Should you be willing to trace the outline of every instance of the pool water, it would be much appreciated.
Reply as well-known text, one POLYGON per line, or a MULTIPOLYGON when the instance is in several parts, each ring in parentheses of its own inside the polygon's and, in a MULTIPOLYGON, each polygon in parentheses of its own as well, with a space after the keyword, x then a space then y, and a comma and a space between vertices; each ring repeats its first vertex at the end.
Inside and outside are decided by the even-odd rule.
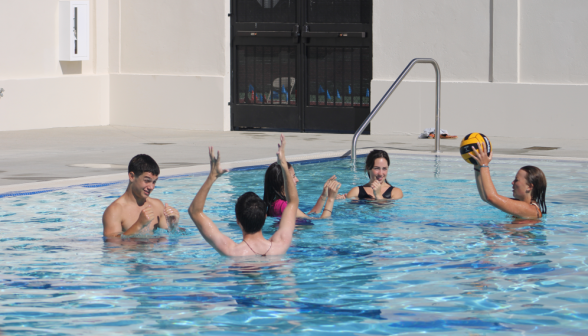
MULTIPOLYGON (((496 159, 490 167, 499 193, 510 196, 513 176, 522 165, 533 164, 543 169, 548 179, 547 214, 537 225, 513 224, 514 219, 482 202, 477 194, 472 167, 459 158, 393 155, 388 181, 404 191, 404 198, 394 203, 380 204, 337 201, 331 220, 314 220, 311 225, 300 225, 295 232, 292 247, 284 257, 233 259, 219 256, 202 238, 185 211, 206 176, 188 176, 160 180, 153 196, 179 208, 182 216, 180 225, 188 230, 184 233, 159 232, 152 238, 124 240, 123 244, 103 241, 101 216, 106 206, 125 191, 126 183, 97 187, 90 185, 43 193, 0 198, 0 330, 6 335, 75 335, 82 334, 193 335, 285 334, 298 335, 380 335, 421 333, 477 335, 584 334, 588 326, 588 239, 588 189, 587 163, 496 159)), ((250 190, 263 195, 263 167, 230 172, 215 184, 206 205, 207 213, 230 238, 240 242, 241 234, 234 217, 234 203, 239 195, 250 190)), ((325 180, 336 173, 344 191, 368 181, 362 171, 352 171, 349 159, 295 164, 302 209, 307 211, 315 204, 325 180)), ((275 219, 269 218, 263 231, 267 238, 275 231, 275 219)))

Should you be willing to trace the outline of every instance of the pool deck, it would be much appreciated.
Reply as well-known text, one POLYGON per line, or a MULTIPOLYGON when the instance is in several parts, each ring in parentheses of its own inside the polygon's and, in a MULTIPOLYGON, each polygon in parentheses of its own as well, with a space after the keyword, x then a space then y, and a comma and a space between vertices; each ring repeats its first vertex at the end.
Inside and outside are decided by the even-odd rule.
MULTIPOLYGON (((126 168, 130 159, 136 154, 143 153, 151 155, 159 164, 162 169, 162 176, 177 175, 208 170, 208 146, 212 145, 221 152, 221 158, 228 168, 268 163, 275 159, 279 134, 267 132, 225 132, 146 128, 119 126, 101 126, 0 132, 0 140, 3 145, 0 172, 0 193, 121 180, 126 179, 126 168)), ((588 150, 581 140, 538 138, 518 138, 494 137, 490 136, 496 157, 521 157, 571 160, 588 162, 588 150)), ((290 161, 316 158, 341 156, 350 151, 352 134, 287 133, 287 155, 290 161)), ((385 149, 391 153, 422 154, 431 155, 434 148, 434 139, 418 139, 418 134, 399 134, 395 135, 362 135, 358 142, 358 153, 364 153, 373 148, 385 149)), ((457 134, 460 139, 450 140, 441 139, 443 155, 459 156, 459 143, 464 134, 457 134)))

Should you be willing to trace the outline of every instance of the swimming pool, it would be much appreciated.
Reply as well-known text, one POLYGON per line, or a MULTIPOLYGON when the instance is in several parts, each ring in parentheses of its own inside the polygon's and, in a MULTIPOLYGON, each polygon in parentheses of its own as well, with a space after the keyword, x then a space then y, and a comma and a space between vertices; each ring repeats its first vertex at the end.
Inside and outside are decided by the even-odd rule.
MULTIPOLYGON (((339 335, 380 335, 425 332, 444 334, 581 334, 588 328, 588 265, 587 163, 494 159, 490 168, 499 193, 510 196, 512 179, 520 166, 533 163, 543 169, 548 179, 547 215, 539 225, 512 227, 513 218, 483 203, 478 197, 471 166, 460 158, 424 156, 391 155, 392 163, 388 181, 404 190, 404 199, 393 204, 354 204, 348 201, 336 202, 332 219, 299 226, 287 255, 269 258, 233 259, 218 256, 199 234, 185 211, 206 176, 187 176, 160 180, 153 196, 178 207, 182 215, 180 225, 188 230, 183 234, 159 234, 155 239, 129 240, 122 245, 103 241, 101 216, 106 206, 123 192, 126 184, 69 188, 46 193, 1 198, 0 275, 0 330, 9 335, 73 334, 208 335, 246 334, 339 335)), ((251 190, 263 194, 263 169, 233 171, 216 182, 206 206, 209 214, 229 237, 240 242, 241 235, 233 214, 234 202, 241 193, 251 190)), ((321 162, 295 164, 303 211, 312 208, 325 179, 336 173, 344 191, 367 181, 363 172, 350 170, 350 160, 325 160, 321 162)), ((269 218, 263 232, 269 237, 275 230, 269 218)))

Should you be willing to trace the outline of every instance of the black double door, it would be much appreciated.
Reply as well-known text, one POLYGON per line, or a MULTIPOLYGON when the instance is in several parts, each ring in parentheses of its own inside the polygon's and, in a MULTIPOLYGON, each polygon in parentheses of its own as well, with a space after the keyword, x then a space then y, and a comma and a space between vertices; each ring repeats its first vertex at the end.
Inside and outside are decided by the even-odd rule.
POLYGON ((293 131, 354 133, 369 113, 370 101, 370 84, 372 77, 372 0, 232 0, 231 27, 231 121, 233 130, 288 130, 293 131))

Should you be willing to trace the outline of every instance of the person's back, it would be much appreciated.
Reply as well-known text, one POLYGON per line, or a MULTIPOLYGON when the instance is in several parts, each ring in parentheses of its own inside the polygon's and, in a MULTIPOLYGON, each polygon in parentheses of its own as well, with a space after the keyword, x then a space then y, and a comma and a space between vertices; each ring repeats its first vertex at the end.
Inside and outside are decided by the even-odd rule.
POLYGON ((251 191, 240 196, 235 207, 237 222, 242 231, 243 239, 242 243, 236 243, 221 232, 210 218, 204 212, 205 202, 210 189, 217 178, 227 172, 220 167, 220 153, 215 158, 212 147, 208 148, 211 162, 211 172, 192 202, 189 208, 189 214, 206 241, 221 254, 228 256, 251 256, 255 255, 264 256, 285 254, 290 246, 294 229, 299 200, 296 188, 293 179, 286 174, 288 168, 285 156, 285 140, 282 134, 277 157, 285 177, 284 186, 287 204, 283 212, 280 222, 279 228, 269 240, 265 239, 262 233, 262 229, 265 222, 267 209, 264 201, 251 191))

